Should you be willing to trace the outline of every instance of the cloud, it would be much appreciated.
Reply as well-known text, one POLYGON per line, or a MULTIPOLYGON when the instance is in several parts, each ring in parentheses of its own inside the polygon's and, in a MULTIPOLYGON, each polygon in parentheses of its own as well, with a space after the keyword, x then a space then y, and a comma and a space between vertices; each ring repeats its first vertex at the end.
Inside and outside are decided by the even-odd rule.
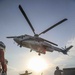
POLYGON ((11 66, 8 66, 8 69, 7 74, 10 75, 18 75, 19 73, 19 71, 15 68, 11 66))
POLYGON ((72 58, 73 55, 75 58, 75 38, 73 38, 67 42, 67 46, 73 45, 73 47, 70 51, 69 54, 72 58))
POLYGON ((75 48, 75 37, 73 38, 67 42, 67 47, 69 45, 73 45, 75 48))
POLYGON ((55 63, 55 66, 59 66, 61 68, 71 67, 75 67, 75 38, 74 38, 70 40, 69 40, 66 45, 67 47, 71 45, 73 45, 73 48, 69 50, 71 51, 68 52, 68 55, 66 55, 60 54, 53 62, 54 65, 55 63))

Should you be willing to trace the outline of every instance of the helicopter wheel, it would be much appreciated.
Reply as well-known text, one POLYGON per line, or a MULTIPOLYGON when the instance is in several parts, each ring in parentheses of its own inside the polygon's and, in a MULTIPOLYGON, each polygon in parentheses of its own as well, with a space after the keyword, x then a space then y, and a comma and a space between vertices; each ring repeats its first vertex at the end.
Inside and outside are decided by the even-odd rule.
POLYGON ((40 56, 42 54, 39 53, 38 55, 40 56))
POLYGON ((22 47, 22 45, 19 46, 22 47))

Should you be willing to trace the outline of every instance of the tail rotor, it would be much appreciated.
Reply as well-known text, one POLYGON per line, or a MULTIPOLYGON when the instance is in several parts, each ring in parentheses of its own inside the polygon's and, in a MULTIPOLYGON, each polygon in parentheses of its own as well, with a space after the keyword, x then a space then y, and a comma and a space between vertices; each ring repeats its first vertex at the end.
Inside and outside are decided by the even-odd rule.
POLYGON ((67 48, 66 47, 65 45, 65 49, 62 49, 62 53, 64 54, 68 54, 67 53, 73 46, 72 45, 67 48))

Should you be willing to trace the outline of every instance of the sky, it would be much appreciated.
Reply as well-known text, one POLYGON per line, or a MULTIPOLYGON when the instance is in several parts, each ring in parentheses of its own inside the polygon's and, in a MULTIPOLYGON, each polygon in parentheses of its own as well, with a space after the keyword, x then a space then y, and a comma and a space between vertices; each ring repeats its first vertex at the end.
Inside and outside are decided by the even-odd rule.
MULTIPOLYGON (((60 48, 66 46, 64 45, 68 46, 73 45, 73 47, 68 53, 68 55, 63 55, 65 54, 60 53, 53 51, 55 52, 47 52, 45 55, 41 54, 40 58, 44 58, 44 59, 47 63, 48 64, 48 68, 42 73, 44 74, 53 75, 54 71, 55 71, 55 67, 58 66, 60 67, 60 69, 66 68, 75 67, 75 24, 75 0, 0 0, 0 41, 2 41, 4 42, 6 46, 5 57, 8 61, 8 75, 18 75, 26 70, 32 71, 31 70, 27 68, 28 62, 31 58, 36 57, 40 57, 37 55, 39 54, 33 51, 31 52, 29 51, 31 50, 23 47, 21 48, 12 40, 14 39, 8 39, 5 37, 10 36, 15 36, 27 34, 29 35, 33 35, 33 33, 28 24, 26 20, 25 20, 18 7, 20 3, 21 7, 22 6, 26 13, 35 30, 36 34, 37 33, 43 32, 42 31, 56 23, 65 18, 69 19, 58 26, 54 28, 46 33, 41 35, 40 37, 41 37, 48 40, 58 44, 59 49, 60 48)), ((39 73, 34 73, 34 71, 32 75, 36 74, 37 75, 39 73)))

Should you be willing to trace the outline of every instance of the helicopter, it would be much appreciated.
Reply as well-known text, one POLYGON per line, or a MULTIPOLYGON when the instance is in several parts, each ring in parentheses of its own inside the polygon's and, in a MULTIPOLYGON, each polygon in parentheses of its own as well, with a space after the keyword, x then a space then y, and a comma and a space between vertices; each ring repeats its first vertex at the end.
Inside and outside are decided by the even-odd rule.
POLYGON ((30 49, 30 52, 34 51, 33 50, 37 52, 39 54, 37 55, 46 54, 46 51, 51 52, 56 51, 61 52, 66 55, 69 50, 73 47, 72 45, 68 47, 63 49, 61 48, 56 47, 58 46, 58 45, 54 43, 43 38, 39 37, 40 35, 45 33, 50 30, 59 25, 67 20, 67 18, 65 18, 62 20, 51 26, 45 30, 38 34, 35 33, 35 30, 30 21, 26 14, 21 5, 19 5, 19 9, 23 15, 25 19, 28 23, 34 35, 35 36, 27 35, 28 34, 17 36, 10 36, 6 38, 13 38, 14 41, 21 47, 25 47, 30 49))

